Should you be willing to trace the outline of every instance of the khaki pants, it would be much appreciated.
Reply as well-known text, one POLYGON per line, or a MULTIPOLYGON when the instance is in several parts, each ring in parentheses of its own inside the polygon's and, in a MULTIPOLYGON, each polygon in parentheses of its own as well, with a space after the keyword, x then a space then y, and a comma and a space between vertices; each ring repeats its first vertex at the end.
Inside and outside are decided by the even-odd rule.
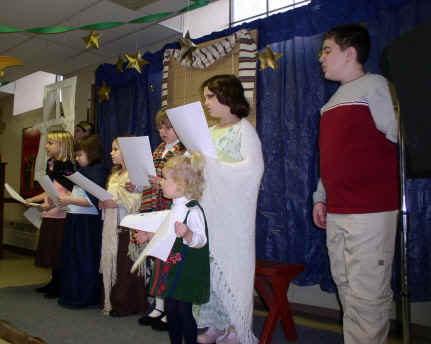
POLYGON ((391 288, 391 278, 397 225, 398 211, 361 214, 327 214, 327 245, 329 253, 332 275, 337 286, 339 295, 343 310, 343 323, 344 343, 349 344, 381 344, 386 343, 389 330, 389 319, 391 312, 393 294, 391 288))

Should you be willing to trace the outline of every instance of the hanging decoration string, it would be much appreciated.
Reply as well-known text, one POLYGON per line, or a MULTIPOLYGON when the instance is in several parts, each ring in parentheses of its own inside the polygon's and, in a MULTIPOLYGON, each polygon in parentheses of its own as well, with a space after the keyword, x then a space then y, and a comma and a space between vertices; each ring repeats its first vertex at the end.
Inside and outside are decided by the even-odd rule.
POLYGON ((175 14, 180 14, 205 6, 209 4, 212 0, 196 0, 194 4, 185 7, 176 12, 163 12, 145 16, 127 22, 117 21, 113 21, 103 22, 87 25, 77 27, 61 26, 50 26, 25 29, 16 28, 0 25, 0 33, 7 33, 28 32, 38 34, 58 34, 76 30, 104 30, 113 28, 127 24, 134 24, 149 23, 160 20, 175 14))

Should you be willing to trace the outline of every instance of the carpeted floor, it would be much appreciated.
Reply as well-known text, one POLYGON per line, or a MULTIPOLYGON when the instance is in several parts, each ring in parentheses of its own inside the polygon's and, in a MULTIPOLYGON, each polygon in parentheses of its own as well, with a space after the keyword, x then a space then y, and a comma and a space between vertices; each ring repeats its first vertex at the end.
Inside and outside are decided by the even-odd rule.
MULTIPOLYGON (((59 306, 55 300, 47 300, 34 291, 35 286, 28 286, 24 287, 0 288, 0 318, 8 321, 14 326, 31 334, 42 338, 50 344, 93 344, 102 343, 106 344, 121 343, 149 343, 166 344, 170 342, 166 332, 162 333, 154 331, 149 328, 138 325, 137 321, 138 315, 120 318, 115 318, 103 316, 99 309, 70 310, 59 306)), ((298 337, 297 344, 313 343, 330 344, 342 343, 342 337, 339 333, 296 325, 298 337)), ((273 338, 272 344, 283 344, 287 342, 279 325, 273 338)), ((255 316, 254 323, 255 334, 259 336, 263 327, 264 316, 255 316)))

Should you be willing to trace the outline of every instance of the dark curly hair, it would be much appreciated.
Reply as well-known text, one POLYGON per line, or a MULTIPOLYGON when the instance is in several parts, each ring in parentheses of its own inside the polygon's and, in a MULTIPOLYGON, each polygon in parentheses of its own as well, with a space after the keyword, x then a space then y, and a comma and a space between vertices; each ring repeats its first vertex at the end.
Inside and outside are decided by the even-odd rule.
POLYGON ((357 50, 357 60, 360 64, 364 64, 368 58, 370 50, 370 37, 367 29, 363 26, 359 24, 347 24, 334 27, 331 29, 324 35, 323 40, 332 39, 340 46, 341 50, 345 50, 346 48, 353 47, 357 50))
POLYGON ((217 99, 221 104, 229 106, 231 113, 235 115, 240 118, 248 117, 250 107, 248 102, 244 94, 244 89, 240 80, 236 76, 228 74, 221 75, 216 75, 203 82, 201 86, 202 93, 206 86, 212 92, 216 95, 217 99))

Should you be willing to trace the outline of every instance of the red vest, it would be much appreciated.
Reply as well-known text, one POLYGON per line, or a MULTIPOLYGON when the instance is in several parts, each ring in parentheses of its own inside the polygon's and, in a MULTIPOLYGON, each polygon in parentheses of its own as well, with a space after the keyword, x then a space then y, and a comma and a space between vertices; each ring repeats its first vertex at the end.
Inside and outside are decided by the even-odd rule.
POLYGON ((377 130, 367 105, 361 104, 347 104, 337 106, 324 112, 321 119, 319 143, 320 151, 320 168, 321 178, 326 191, 327 209, 328 213, 362 213, 379 212, 395 210, 399 208, 399 184, 397 154, 397 148, 395 144, 386 139, 385 135, 377 130))

